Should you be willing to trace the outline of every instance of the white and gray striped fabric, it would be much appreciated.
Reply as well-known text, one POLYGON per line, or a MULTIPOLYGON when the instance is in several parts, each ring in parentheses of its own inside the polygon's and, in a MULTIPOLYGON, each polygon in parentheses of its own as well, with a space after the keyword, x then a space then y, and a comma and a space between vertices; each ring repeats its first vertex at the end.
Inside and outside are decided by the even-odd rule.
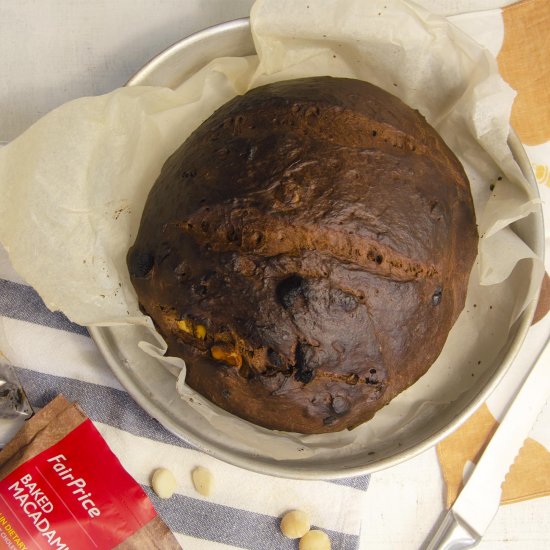
POLYGON ((224 463, 204 454, 170 433, 140 408, 121 386, 102 358, 85 328, 72 323, 62 314, 48 310, 34 290, 23 282, 10 266, 6 252, 0 249, 0 353, 14 366, 34 409, 39 409, 60 393, 79 403, 98 428, 129 473, 144 487, 159 514, 175 534, 183 549, 214 550, 237 548, 260 550, 298 548, 297 542, 286 539, 280 534, 278 517, 287 510, 296 508, 305 509, 311 514, 313 525, 328 532, 334 550, 352 550, 358 548, 363 504, 369 481, 368 475, 335 481, 293 481, 252 473, 224 463), (171 499, 161 500, 149 489, 150 472, 160 465, 172 470, 178 480, 177 493, 171 499), (190 476, 191 470, 199 464, 208 467, 214 474, 215 488, 212 497, 204 498, 194 491, 190 476))

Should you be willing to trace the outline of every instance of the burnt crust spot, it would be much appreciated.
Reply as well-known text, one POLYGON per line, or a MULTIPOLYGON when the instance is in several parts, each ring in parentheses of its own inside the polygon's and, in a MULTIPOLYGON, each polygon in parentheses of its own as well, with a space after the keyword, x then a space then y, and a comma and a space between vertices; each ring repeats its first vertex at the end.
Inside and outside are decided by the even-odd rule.
POLYGON ((439 286, 435 291, 432 296, 432 302, 433 306, 437 306, 441 303, 442 297, 442 290, 439 286))
POLYGON ((297 381, 307 384, 313 379, 315 372, 309 363, 310 357, 310 349, 306 344, 298 343, 295 353, 295 374, 294 376, 297 381))
POLYGON ((155 259, 154 255, 149 252, 144 252, 134 247, 129 253, 128 262, 128 266, 130 275, 135 278, 145 278, 151 271, 154 265, 155 259))
POLYGON ((279 282, 276 288, 276 294, 278 302, 286 309, 289 309, 298 306, 304 307, 307 305, 306 292, 306 281, 301 277, 295 274, 286 278, 279 282))

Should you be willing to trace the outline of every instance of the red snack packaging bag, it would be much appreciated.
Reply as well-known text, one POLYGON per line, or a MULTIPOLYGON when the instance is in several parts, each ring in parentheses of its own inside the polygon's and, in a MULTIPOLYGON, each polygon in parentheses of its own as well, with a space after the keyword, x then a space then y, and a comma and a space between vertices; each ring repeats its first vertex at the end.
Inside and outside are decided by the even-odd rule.
POLYGON ((78 406, 60 395, 29 420, 0 453, 0 548, 24 550, 47 549, 71 550, 152 549, 172 550, 181 548, 168 528, 157 515, 150 500, 140 486, 124 469, 99 432, 78 406))

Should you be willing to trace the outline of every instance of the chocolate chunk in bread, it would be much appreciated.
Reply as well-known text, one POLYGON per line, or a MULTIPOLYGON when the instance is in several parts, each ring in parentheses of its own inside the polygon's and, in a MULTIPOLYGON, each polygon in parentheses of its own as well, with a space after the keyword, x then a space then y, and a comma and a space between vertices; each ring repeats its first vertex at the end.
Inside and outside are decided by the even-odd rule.
POLYGON ((129 271, 140 302, 167 341, 169 353, 186 359, 188 384, 217 405, 249 421, 268 428, 305 433, 337 431, 359 425, 424 374, 439 355, 450 330, 464 306, 468 279, 477 251, 478 238, 469 183, 459 161, 421 115, 384 90, 360 80, 315 77, 268 84, 231 100, 204 122, 167 161, 148 198, 136 240, 128 256, 129 271))

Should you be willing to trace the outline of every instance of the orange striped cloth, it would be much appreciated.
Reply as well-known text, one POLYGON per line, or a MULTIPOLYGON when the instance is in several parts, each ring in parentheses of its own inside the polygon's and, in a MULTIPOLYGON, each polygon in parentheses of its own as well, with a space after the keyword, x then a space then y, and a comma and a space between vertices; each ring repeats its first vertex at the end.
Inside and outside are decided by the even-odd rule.
MULTIPOLYGON (((550 0, 525 0, 501 9, 505 36, 498 56, 499 69, 503 77, 517 92, 511 115, 511 124, 529 153, 530 147, 538 147, 539 155, 533 163, 534 173, 539 184, 543 203, 550 194, 550 33, 550 0), (544 161, 540 161, 540 149, 549 151, 544 161)), ((483 405, 462 427, 437 446, 437 453, 447 488, 446 503, 449 508, 455 500, 463 484, 463 472, 469 461, 475 463, 481 455, 498 424, 487 405, 483 405)), ((525 443, 504 482, 501 503, 510 503, 550 495, 550 451, 539 442, 529 438, 525 443)), ((550 310, 550 278, 546 274, 534 322, 540 321, 550 310)))

